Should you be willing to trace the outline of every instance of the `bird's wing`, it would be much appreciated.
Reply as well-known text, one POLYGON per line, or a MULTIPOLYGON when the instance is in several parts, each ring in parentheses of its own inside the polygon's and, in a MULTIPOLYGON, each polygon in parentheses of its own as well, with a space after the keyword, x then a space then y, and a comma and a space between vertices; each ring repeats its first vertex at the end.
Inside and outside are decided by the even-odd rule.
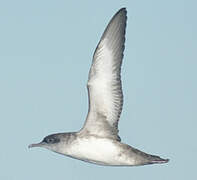
POLYGON ((126 22, 127 18, 126 13, 126 9, 122 8, 115 14, 109 23, 103 34, 99 43, 95 51, 91 68, 89 73, 89 77, 87 85, 89 98, 89 110, 86 121, 83 128, 82 128, 81 132, 89 133, 98 136, 102 137, 106 137, 115 139, 120 140, 118 134, 118 123, 120 115, 122 110, 123 102, 123 96, 121 82, 121 75, 120 75, 124 49, 125 37, 126 22))

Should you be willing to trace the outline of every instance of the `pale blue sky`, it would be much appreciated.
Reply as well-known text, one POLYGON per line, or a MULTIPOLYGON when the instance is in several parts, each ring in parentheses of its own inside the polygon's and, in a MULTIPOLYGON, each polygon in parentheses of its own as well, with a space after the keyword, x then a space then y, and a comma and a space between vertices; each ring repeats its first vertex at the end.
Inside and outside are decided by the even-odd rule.
POLYGON ((9 0, 0 2, 0 133, 1 140, 0 151, 0 180, 31 180, 40 179, 53 180, 68 179, 72 180, 89 179, 99 180, 104 179, 133 179, 137 180, 196 179, 197 145, 196 141, 197 133, 197 48, 197 14, 196 10, 197 1, 187 0, 170 0, 160 1, 156 0, 98 1, 86 0, 82 1, 50 0, 36 0, 32 1, 22 0, 9 0), (151 154, 156 154, 171 160, 168 164, 139 167, 104 167, 86 163, 57 154, 44 149, 28 149, 27 146, 31 143, 39 142, 46 135, 58 132, 73 131, 80 129, 84 122, 86 116, 88 104, 86 87, 86 83, 93 52, 103 31, 110 19, 120 7, 126 7, 128 11, 128 19, 126 39, 126 46, 122 72, 124 95, 124 105, 119 127, 122 141, 151 154))

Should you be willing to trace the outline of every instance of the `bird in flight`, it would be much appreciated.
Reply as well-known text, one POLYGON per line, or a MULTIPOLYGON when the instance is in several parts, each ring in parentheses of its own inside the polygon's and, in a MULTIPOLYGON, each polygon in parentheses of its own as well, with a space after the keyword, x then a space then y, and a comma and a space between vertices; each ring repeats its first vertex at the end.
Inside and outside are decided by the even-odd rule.
POLYGON ((42 147, 61 154, 84 161, 100 165, 117 166, 135 166, 159 163, 166 163, 170 160, 161 158, 158 156, 148 154, 121 142, 121 140, 118 134, 118 124, 123 104, 123 96, 121 82, 121 69, 125 40, 125 33, 127 17, 127 13, 126 8, 122 8, 113 16, 106 28, 97 46, 93 56, 93 59, 89 74, 87 85, 89 100, 89 108, 86 120, 84 126, 77 132, 59 133, 46 136, 40 143, 29 145, 29 148, 34 147, 42 147))

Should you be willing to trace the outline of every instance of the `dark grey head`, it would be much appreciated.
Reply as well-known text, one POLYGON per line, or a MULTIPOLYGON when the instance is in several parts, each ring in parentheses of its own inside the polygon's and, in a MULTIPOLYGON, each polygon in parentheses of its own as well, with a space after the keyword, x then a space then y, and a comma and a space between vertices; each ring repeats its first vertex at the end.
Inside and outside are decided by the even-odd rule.
POLYGON ((57 134, 54 134, 46 136, 40 143, 35 144, 31 144, 28 146, 29 148, 36 147, 43 147, 51 150, 56 151, 59 146, 59 145, 61 142, 62 141, 63 141, 65 135, 63 134, 65 133, 61 133, 57 134))
POLYGON ((75 139, 76 136, 75 133, 57 133, 59 134, 54 134, 46 136, 40 143, 35 144, 31 144, 28 146, 29 148, 36 147, 41 147, 46 148, 53 151, 60 153, 64 153, 69 142, 75 139))
POLYGON ((53 135, 49 135, 44 138, 42 142, 49 144, 59 143, 60 142, 60 138, 61 138, 59 134, 51 134, 53 135))

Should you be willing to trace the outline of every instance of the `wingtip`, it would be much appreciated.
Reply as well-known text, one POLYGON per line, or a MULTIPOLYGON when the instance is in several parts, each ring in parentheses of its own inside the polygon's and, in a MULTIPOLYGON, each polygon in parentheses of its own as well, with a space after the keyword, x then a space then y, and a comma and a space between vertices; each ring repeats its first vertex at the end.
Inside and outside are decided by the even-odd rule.
POLYGON ((122 9, 121 7, 119 11, 126 11, 126 7, 122 7, 122 9))
MULTIPOLYGON (((122 7, 124 8, 119 9, 115 14, 111 20, 110 22, 114 21, 112 20, 114 19, 118 16, 124 19, 127 19, 127 12, 126 7, 122 7)), ((110 23, 109 22, 109 24, 110 24, 110 23)))
POLYGON ((116 14, 118 14, 122 12, 126 14, 127 12, 127 11, 126 7, 122 7, 121 10, 120 8, 116 14))

